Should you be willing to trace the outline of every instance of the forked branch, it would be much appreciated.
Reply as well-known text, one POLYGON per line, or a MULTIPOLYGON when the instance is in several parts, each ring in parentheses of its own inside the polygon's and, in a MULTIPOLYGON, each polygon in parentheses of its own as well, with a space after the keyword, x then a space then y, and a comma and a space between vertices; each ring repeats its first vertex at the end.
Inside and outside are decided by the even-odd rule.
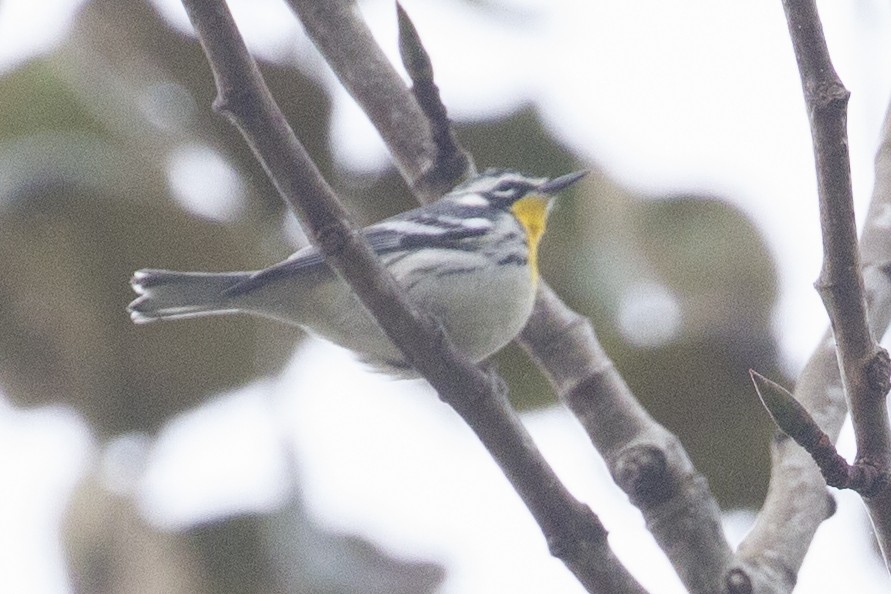
MULTIPOLYGON (((571 496, 542 456, 507 401, 505 384, 497 375, 484 373, 450 345, 431 317, 414 309, 363 239, 353 229, 344 210, 279 111, 245 45, 223 0, 182 0, 214 72, 218 95, 215 106, 237 126, 283 197, 303 221, 329 264, 350 286, 413 367, 418 370, 471 427, 495 459, 540 526, 553 553, 563 561, 589 592, 642 592, 641 588, 614 556, 607 543, 605 529, 589 508, 571 496)), ((331 4, 341 18, 346 14, 338 2, 320 3, 310 9, 323 11, 331 4)), ((345 31, 338 31, 337 39, 346 39, 345 31)))
POLYGON ((891 565, 891 458, 891 434, 886 403, 889 385, 889 355, 873 338, 868 323, 867 310, 854 213, 847 134, 847 102, 849 94, 839 79, 832 65, 814 0, 785 0, 784 6, 802 83, 813 139, 824 253, 823 267, 816 285, 828 312, 836 344, 842 379, 853 424, 857 443, 856 466, 872 467, 871 473, 877 475, 873 490, 865 499, 887 562, 891 565))
MULTIPOLYGON (((704 479, 696 470, 675 436, 653 420, 641 407, 601 347, 590 322, 568 308, 546 284, 542 282, 532 319, 518 340, 553 382, 559 396, 579 418, 606 461, 613 475, 641 509, 651 529, 690 592, 715 592, 733 557, 721 528, 720 511, 704 479)), ((319 3, 314 0, 288 0, 300 17, 303 24, 342 81, 356 80, 387 68, 378 62, 382 51, 353 52, 349 61, 332 48, 335 39, 362 38, 365 25, 342 16, 358 14, 345 8, 354 4, 347 0, 319 3)), ((421 109, 415 106, 402 112, 388 124, 368 111, 381 102, 380 90, 354 84, 349 90, 378 128, 400 166, 409 183, 429 170, 450 171, 448 166, 429 166, 440 156, 431 133, 439 125, 424 118, 423 112, 436 112, 436 108, 421 109), (407 139, 391 143, 390 139, 419 131, 431 135, 425 145, 431 152, 421 155, 403 151, 407 139), (394 121, 411 122, 405 126, 394 126, 394 121)), ((402 47, 413 47, 408 56, 411 61, 421 43, 418 35, 412 41, 402 40, 402 47)), ((391 93, 401 99, 405 90, 400 81, 384 92, 384 98, 391 93)), ((419 199, 424 202, 430 197, 420 194, 419 199)))
MULTIPOLYGON (((862 249, 871 255, 863 278, 854 217, 846 127, 847 92, 832 67, 814 0, 784 0, 783 4, 798 65, 811 126, 817 174, 824 252, 823 268, 816 284, 830 317, 832 328, 806 365, 794 390, 798 401, 831 441, 837 437, 845 412, 845 396, 850 407, 856 434, 858 451, 855 465, 871 466, 870 495, 865 500, 887 563, 891 536, 891 494, 887 485, 891 447, 885 398, 888 387, 888 356, 872 338, 886 329, 891 313, 888 277, 879 271, 891 255, 891 245, 875 232, 881 227, 887 235, 882 213, 889 205, 888 181, 877 166, 876 189, 865 227, 862 249), (865 287, 869 290, 874 311, 868 311, 865 287)), ((742 559, 760 574, 781 577, 797 571, 817 527, 831 510, 808 455, 788 441, 775 443, 769 494, 755 527, 740 547, 742 559)))

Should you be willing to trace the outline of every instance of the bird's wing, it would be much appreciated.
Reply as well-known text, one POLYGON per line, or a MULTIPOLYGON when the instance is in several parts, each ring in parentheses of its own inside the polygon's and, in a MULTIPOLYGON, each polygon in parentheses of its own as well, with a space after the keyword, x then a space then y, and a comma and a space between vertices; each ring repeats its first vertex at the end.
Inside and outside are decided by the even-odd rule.
POLYGON ((442 247, 464 239, 482 236, 493 228, 494 224, 491 219, 481 215, 479 207, 472 208, 446 199, 395 216, 368 227, 362 231, 376 253, 380 253, 419 246, 442 247))
POLYGON ((294 275, 309 273, 325 266, 324 259, 321 253, 314 246, 306 246, 293 254, 285 260, 269 267, 255 272, 243 281, 232 286, 224 292, 224 296, 233 297, 244 294, 275 280, 294 275))
MULTIPOLYGON (((464 239, 483 235, 493 227, 492 221, 482 217, 463 217, 438 213, 436 209, 428 206, 401 214, 365 228, 362 232, 369 245, 378 255, 418 246, 443 247, 464 239)), ((308 246, 296 252, 286 260, 255 273, 245 280, 229 288, 224 294, 231 296, 239 295, 279 278, 311 273, 326 266, 324 257, 318 249, 312 246, 308 246)))

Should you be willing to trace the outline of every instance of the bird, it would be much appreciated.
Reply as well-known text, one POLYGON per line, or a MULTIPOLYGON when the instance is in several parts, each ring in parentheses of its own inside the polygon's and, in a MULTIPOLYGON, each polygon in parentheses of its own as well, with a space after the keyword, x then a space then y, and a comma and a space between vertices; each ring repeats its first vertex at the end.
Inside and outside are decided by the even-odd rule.
MULTIPOLYGON (((535 177, 507 169, 489 169, 454 188, 440 199, 363 228, 361 234, 404 290, 409 300, 435 317, 454 346, 476 362, 482 362, 510 342, 523 328, 532 312, 539 278, 538 249, 555 196, 589 173, 583 170, 553 178, 535 177)), ((243 313, 295 325, 355 352, 374 369, 399 377, 413 377, 417 375, 346 284, 333 271, 315 246, 304 247, 283 261, 261 270, 233 272, 184 272, 156 269, 136 270, 130 283, 137 296, 126 309, 135 324, 217 315, 243 313)))

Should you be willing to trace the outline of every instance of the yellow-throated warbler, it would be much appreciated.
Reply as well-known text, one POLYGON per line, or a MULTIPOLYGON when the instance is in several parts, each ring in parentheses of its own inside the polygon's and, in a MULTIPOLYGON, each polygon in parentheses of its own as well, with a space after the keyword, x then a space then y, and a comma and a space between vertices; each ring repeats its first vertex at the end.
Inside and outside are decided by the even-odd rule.
MULTIPOLYGON (((362 234, 413 302, 437 318, 456 347, 478 362, 502 348, 520 332, 532 311, 538 278, 537 249, 554 196, 586 174, 582 171, 551 179, 530 177, 508 170, 489 170, 457 187, 439 200, 364 228, 362 234)), ((128 307, 133 322, 139 322, 241 312, 271 318, 302 327, 362 355, 369 363, 394 374, 412 375, 401 355, 348 288, 325 263, 320 251, 309 245, 282 262, 260 271, 219 273, 187 272, 147 269, 136 271, 130 283, 139 296, 128 307)))

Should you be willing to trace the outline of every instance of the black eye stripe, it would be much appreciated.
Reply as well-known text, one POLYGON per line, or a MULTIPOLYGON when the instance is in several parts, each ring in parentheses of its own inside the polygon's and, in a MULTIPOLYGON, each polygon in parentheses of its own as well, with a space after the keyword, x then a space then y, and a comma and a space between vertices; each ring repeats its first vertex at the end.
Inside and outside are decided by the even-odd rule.
POLYGON ((539 187, 543 183, 547 182, 547 178, 535 178, 510 170, 487 169, 483 174, 453 189, 453 196, 475 194, 483 196, 500 208, 510 204, 539 187))

